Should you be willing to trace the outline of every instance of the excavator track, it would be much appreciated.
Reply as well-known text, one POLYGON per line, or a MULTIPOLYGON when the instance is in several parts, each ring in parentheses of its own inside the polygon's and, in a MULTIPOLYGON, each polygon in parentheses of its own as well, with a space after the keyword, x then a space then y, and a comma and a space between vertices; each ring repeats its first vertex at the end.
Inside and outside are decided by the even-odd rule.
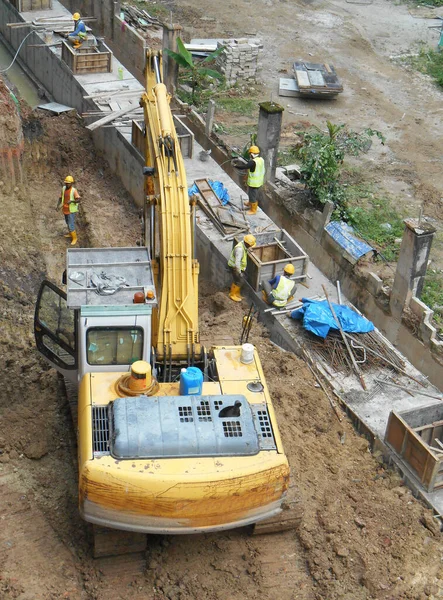
MULTIPOLYGON (((92 533, 92 540, 93 556, 95 559, 120 556, 128 554, 139 554, 133 558, 137 564, 137 558, 143 562, 144 560, 144 553, 147 547, 147 535, 139 533, 117 530, 94 525, 91 527, 92 533)), ((77 385, 64 377, 64 385, 74 427, 77 435, 78 425, 78 390, 77 385)), ((108 560, 104 562, 108 565, 108 560)))
POLYGON ((286 497, 282 504, 282 512, 268 519, 256 523, 253 528, 252 535, 260 535, 280 532, 290 530, 295 530, 299 528, 303 517, 303 508, 300 501, 300 497, 297 486, 292 482, 290 482, 286 497))
POLYGON ((142 553, 146 551, 147 545, 147 534, 130 532, 106 528, 101 526, 93 525, 93 552, 94 558, 101 558, 136 553, 142 553))

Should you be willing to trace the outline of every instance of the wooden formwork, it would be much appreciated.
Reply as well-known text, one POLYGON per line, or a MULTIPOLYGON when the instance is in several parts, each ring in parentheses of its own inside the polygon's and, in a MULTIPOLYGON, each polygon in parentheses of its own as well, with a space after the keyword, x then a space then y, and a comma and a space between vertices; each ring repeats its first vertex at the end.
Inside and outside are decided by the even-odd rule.
POLYGON ((52 0, 10 0, 12 5, 20 12, 25 12, 37 10, 47 10, 52 9, 52 0))
POLYGON ((67 42, 62 42, 62 59, 70 68, 73 74, 83 74, 94 73, 111 72, 112 68, 112 51, 108 48, 104 42, 100 41, 97 47, 80 47, 75 49, 67 42))
MULTIPOLYGON (((255 234, 256 242, 256 246, 249 251, 249 258, 246 270, 246 278, 255 291, 259 291, 261 282, 271 280, 277 275, 282 274, 284 266, 289 263, 293 265, 295 270, 294 275, 290 278, 295 281, 300 282, 306 280, 309 261, 309 257, 291 236, 283 229, 282 230, 255 234)), ((234 240, 234 246, 243 239, 243 236, 237 236, 234 240)))
POLYGON ((430 492, 443 486, 443 404, 439 403, 399 413, 392 411, 389 417, 385 438, 385 442, 401 457, 414 472, 425 489, 430 492))
MULTIPOLYGON (((179 116, 173 115, 174 124, 180 147, 181 152, 183 157, 192 158, 193 152, 194 135, 184 123, 179 116)), ((145 144, 144 125, 144 121, 140 121, 132 120, 132 137, 131 139, 132 143, 144 158, 145 155, 145 144)))

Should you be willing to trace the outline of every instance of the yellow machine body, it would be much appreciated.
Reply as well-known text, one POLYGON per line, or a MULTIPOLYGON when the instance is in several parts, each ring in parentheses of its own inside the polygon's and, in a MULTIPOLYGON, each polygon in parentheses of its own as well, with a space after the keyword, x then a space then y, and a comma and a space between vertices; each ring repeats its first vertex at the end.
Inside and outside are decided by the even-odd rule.
POLYGON ((199 265, 193 254, 193 238, 190 206, 185 168, 170 106, 171 99, 164 84, 158 81, 162 68, 161 53, 148 52, 146 64, 146 90, 140 102, 144 110, 146 129, 146 139, 145 146, 146 166, 153 171, 145 178, 146 204, 152 207, 153 213, 146 215, 146 221, 151 220, 151 253, 156 286, 159 294, 159 307, 154 311, 153 328, 153 342, 157 359, 186 360, 200 355, 198 320, 198 281, 199 265))
MULTIPOLYGON (((79 389, 79 465, 80 511, 86 521, 109 527, 137 532, 178 534, 221 530, 251 524, 279 513, 289 480, 289 468, 282 446, 274 411, 257 352, 251 364, 244 364, 240 361, 241 347, 228 347, 215 347, 213 351, 220 381, 203 383, 202 395, 211 396, 242 394, 250 405, 265 403, 275 442, 275 450, 261 450, 253 456, 209 456, 118 460, 110 454, 96 456, 93 449, 92 408, 97 405, 106 406, 118 397, 117 380, 123 373, 90 373, 84 376, 79 389), (259 391, 250 391, 247 386, 252 382, 262 384, 259 391)), ((155 396, 179 396, 179 383, 162 383, 155 396)))

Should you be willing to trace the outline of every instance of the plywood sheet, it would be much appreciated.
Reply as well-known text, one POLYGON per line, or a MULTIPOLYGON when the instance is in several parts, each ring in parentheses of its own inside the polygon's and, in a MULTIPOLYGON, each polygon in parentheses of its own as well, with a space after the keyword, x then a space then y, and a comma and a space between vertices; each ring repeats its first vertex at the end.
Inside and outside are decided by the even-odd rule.
POLYGON ((308 71, 308 76, 311 86, 320 87, 325 87, 325 82, 322 73, 319 71, 310 70, 312 71, 308 71))

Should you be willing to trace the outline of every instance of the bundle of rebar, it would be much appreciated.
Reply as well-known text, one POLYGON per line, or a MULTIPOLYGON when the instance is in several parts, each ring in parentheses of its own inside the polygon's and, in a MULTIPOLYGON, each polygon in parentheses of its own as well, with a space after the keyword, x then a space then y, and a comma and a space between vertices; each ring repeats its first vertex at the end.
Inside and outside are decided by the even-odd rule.
MULTIPOLYGON (((400 372, 404 370, 405 364, 397 354, 383 339, 376 330, 368 333, 354 334, 346 334, 357 363, 361 370, 367 371, 375 368, 390 367, 400 372)), ((305 344, 314 353, 335 372, 350 374, 353 369, 345 343, 338 332, 330 331, 328 335, 324 340, 304 330, 305 344)))

